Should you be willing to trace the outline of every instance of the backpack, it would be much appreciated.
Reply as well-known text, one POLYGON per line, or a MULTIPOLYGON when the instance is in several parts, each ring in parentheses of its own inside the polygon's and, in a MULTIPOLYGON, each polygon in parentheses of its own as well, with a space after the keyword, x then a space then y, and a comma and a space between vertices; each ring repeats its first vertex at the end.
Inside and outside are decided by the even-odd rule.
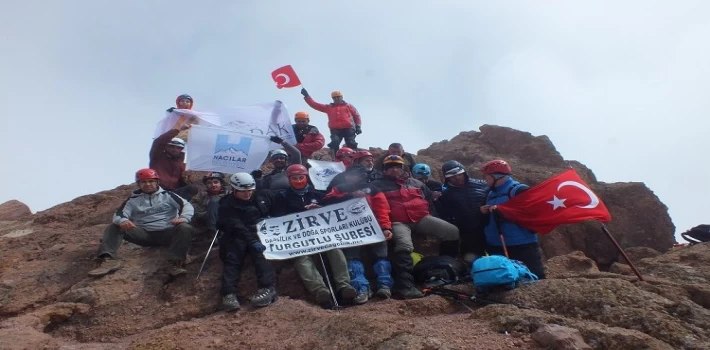
POLYGON ((476 289, 480 293, 485 293, 490 291, 496 287, 502 287, 508 289, 512 289, 516 288, 519 282, 532 281, 538 280, 538 277, 529 270, 523 263, 516 260, 512 260, 500 255, 493 255, 489 256, 484 256, 477 259, 472 263, 471 276, 476 289))
POLYGON ((442 281, 448 283, 453 283, 457 282, 465 275, 466 271, 465 265, 453 257, 447 256, 431 256, 421 259, 414 267, 412 272, 416 282, 421 283, 428 283, 438 281, 442 281))
POLYGON ((680 235, 691 244, 706 242, 710 242, 710 225, 704 224, 696 226, 685 232, 680 235))

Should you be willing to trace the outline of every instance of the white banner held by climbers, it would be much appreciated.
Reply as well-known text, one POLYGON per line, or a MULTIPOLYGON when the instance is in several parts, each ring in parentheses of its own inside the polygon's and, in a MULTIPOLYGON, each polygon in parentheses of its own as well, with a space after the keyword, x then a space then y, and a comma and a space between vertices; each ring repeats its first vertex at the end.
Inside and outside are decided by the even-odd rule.
POLYGON ((260 241, 267 247, 263 255, 270 260, 281 260, 328 251, 336 248, 340 249, 385 241, 385 238, 368 203, 365 198, 356 198, 344 202, 280 217, 266 219, 257 224, 260 241))
POLYGON ((219 128, 212 128, 194 124, 189 130, 189 141, 186 145, 186 170, 205 171, 216 171, 231 174, 239 172, 250 172, 259 168, 269 153, 269 137, 250 134, 219 128))
POLYGON ((310 178, 316 190, 325 191, 335 176, 341 173, 345 170, 345 165, 341 162, 335 162, 323 161, 308 159, 308 162, 310 166, 309 173, 310 178))

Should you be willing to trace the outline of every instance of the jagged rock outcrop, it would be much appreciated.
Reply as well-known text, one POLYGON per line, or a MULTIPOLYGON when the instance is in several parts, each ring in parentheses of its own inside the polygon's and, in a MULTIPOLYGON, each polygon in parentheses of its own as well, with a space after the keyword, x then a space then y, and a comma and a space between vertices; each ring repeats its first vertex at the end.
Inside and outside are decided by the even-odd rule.
MULTIPOLYGON (((0 348, 156 349, 249 348, 295 349, 310 348, 335 349, 363 348, 372 349, 545 349, 554 341, 595 349, 708 349, 710 340, 710 243, 671 249, 673 228, 664 206, 643 183, 609 184, 597 182, 592 172, 577 161, 564 161, 547 137, 537 137, 508 128, 482 126, 480 132, 464 132, 449 141, 436 143, 420 153, 419 160, 429 163, 436 172, 444 160, 457 159, 469 167, 473 176, 484 161, 500 157, 511 161, 519 179, 533 185, 572 165, 608 205, 614 219, 609 227, 624 247, 645 246, 628 250, 646 281, 640 283, 593 223, 567 225, 542 238, 550 278, 488 297, 508 305, 466 303, 474 312, 437 295, 410 301, 393 300, 377 301, 336 312, 312 306, 290 262, 277 262, 279 302, 258 311, 247 306, 234 315, 219 311, 219 277, 222 269, 216 251, 211 254, 206 268, 199 280, 194 280, 209 242, 206 237, 197 237, 185 277, 174 280, 166 277, 163 250, 124 244, 119 252, 125 268, 97 280, 86 276, 92 268, 100 236, 116 207, 135 189, 131 184, 80 198, 16 221, 0 221, 0 348), (616 273, 599 272, 608 266, 616 273)), ((257 289, 252 268, 247 261, 239 287, 242 301, 257 289)), ((457 288, 471 292, 472 286, 464 285, 457 288)), ((198 174, 192 178, 200 185, 198 174)))

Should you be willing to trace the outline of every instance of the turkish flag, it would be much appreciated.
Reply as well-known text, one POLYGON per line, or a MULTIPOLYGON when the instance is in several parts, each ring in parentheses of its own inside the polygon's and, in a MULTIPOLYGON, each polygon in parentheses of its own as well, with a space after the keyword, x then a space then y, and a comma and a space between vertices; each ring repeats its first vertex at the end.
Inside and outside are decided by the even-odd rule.
POLYGON ((562 173, 541 183, 497 206, 504 218, 541 234, 549 233, 558 226, 562 224, 569 224, 594 219, 606 222, 611 221, 611 216, 603 202, 589 188, 572 168, 562 173))
POLYGON ((302 84, 299 79, 291 65, 287 65, 274 70, 271 74, 274 81, 279 89, 296 87, 302 84))

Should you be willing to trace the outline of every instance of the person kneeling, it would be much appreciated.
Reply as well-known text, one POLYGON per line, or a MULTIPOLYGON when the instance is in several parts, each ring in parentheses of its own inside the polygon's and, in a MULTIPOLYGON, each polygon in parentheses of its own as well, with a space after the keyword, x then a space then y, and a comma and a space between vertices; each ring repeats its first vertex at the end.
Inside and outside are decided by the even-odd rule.
POLYGON ((173 192, 162 189, 159 185, 159 175, 154 169, 141 169, 136 174, 135 179, 140 189, 133 192, 132 196, 124 202, 114 215, 113 222, 104 231, 99 250, 100 266, 87 274, 93 277, 100 277, 116 271, 122 267, 122 263, 117 259, 117 251, 124 239, 132 243, 143 246, 168 246, 170 268, 168 274, 174 277, 185 274, 184 263, 194 230, 189 223, 195 211, 190 203, 173 192))
POLYGON ((259 307, 267 306, 277 300, 274 272, 270 263, 265 258, 263 254, 265 247, 259 240, 256 226, 258 222, 267 217, 273 203, 274 197, 272 192, 264 190, 255 193, 256 183, 253 177, 247 173, 236 173, 230 177, 230 183, 233 189, 232 194, 221 199, 219 205, 217 225, 221 235, 219 239, 220 251, 220 257, 224 264, 223 268, 221 285, 222 305, 225 310, 232 311, 241 308, 237 299, 237 287, 245 257, 250 254, 257 275, 258 291, 250 300, 252 306, 259 307))

